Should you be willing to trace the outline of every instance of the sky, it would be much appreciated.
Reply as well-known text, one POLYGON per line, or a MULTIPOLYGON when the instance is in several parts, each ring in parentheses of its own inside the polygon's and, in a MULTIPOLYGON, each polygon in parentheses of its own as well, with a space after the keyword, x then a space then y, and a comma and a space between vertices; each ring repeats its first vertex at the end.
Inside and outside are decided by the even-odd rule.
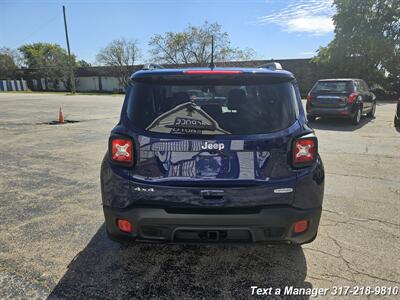
POLYGON ((206 21, 211 23, 218 22, 229 35, 232 46, 242 48, 252 48, 256 51, 258 59, 283 59, 312 57, 320 46, 325 46, 334 38, 332 18, 333 13, 332 0, 234 0, 227 1, 221 0, 208 1, 182 0, 115 1, 65 0, 30 1, 25 0, 0 0, 0 47, 17 48, 25 43, 44 42, 56 43, 66 48, 62 9, 62 5, 66 5, 68 26, 71 50, 79 58, 94 64, 97 52, 111 41, 118 38, 137 39, 140 47, 145 55, 142 61, 151 62, 151 57, 145 52, 149 49, 148 42, 153 35, 171 31, 182 31, 189 25, 201 25, 206 21))

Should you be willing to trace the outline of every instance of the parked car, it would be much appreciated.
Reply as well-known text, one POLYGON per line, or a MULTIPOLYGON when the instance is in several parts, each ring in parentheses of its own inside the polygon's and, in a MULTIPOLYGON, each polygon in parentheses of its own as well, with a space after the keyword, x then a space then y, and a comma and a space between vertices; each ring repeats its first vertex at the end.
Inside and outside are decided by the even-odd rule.
POLYGON ((395 115, 394 120, 394 126, 399 129, 400 129, 400 98, 399 96, 397 103, 395 115))
POLYGON ((343 117, 351 120, 352 124, 356 125, 360 123, 362 115, 366 114, 368 117, 373 118, 376 110, 376 97, 369 89, 367 84, 362 79, 324 79, 318 81, 311 90, 308 95, 306 108, 307 112, 307 117, 309 121, 313 121, 318 117, 343 117))
POLYGON ((216 68, 212 69, 164 69, 142 70, 132 74, 122 108, 120 120, 111 133, 109 140, 109 149, 101 165, 101 192, 107 232, 111 239, 120 242, 130 241, 181 242, 280 242, 302 244, 310 242, 316 237, 321 213, 324 190, 324 167, 318 152, 318 141, 313 130, 307 124, 297 84, 293 75, 289 72, 278 69, 259 68, 249 69, 216 68), (199 90, 209 93, 212 104, 203 103, 199 105, 189 99, 192 90, 199 90), (216 102, 212 98, 226 99, 216 102))

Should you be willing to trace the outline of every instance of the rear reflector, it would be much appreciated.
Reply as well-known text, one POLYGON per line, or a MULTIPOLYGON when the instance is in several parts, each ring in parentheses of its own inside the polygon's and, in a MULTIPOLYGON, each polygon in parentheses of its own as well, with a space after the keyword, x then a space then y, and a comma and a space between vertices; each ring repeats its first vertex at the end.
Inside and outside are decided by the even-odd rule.
POLYGON ((116 138, 117 139, 112 139, 110 143, 111 151, 111 157, 112 161, 125 164, 132 164, 133 162, 132 140, 128 139, 116 138))
POLYGON ((312 138, 302 138, 304 139, 299 139, 294 142, 293 156, 293 162, 295 166, 299 166, 306 165, 315 161, 316 155, 317 150, 316 139, 312 138))
POLYGON ((308 229, 309 223, 307 220, 303 220, 296 222, 294 225, 294 233, 300 233, 304 232, 308 229))
POLYGON ((132 227, 131 223, 127 220, 119 219, 117 219, 117 225, 120 231, 128 233, 131 233, 132 231, 132 227))
POLYGON ((189 74, 196 75, 196 74, 201 75, 206 74, 210 75, 225 74, 241 74, 242 72, 243 71, 235 70, 188 70, 184 71, 185 74, 189 74))

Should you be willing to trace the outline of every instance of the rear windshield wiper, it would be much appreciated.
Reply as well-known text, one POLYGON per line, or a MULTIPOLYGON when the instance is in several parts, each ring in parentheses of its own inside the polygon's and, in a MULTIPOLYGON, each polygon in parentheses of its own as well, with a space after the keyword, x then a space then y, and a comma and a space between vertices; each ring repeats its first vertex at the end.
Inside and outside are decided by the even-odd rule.
POLYGON ((179 125, 175 125, 171 124, 173 125, 165 125, 166 128, 181 129, 187 129, 200 130, 204 130, 215 131, 216 129, 217 128, 213 125, 209 125, 205 124, 200 125, 200 124, 195 126, 191 125, 183 124, 179 125))

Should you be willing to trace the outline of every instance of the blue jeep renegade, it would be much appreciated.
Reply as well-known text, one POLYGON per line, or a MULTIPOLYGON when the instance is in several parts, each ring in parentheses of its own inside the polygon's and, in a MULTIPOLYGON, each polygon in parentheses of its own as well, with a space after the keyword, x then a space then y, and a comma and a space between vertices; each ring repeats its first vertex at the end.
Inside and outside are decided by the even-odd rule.
POLYGON ((115 241, 206 242, 284 242, 298 244, 311 242, 316 236, 322 208, 324 188, 324 168, 318 152, 318 142, 313 130, 308 126, 295 77, 290 72, 282 70, 279 64, 274 63, 260 68, 168 69, 155 68, 138 71, 131 76, 119 122, 110 134, 108 150, 101 167, 101 191, 107 231, 110 238, 115 241))

